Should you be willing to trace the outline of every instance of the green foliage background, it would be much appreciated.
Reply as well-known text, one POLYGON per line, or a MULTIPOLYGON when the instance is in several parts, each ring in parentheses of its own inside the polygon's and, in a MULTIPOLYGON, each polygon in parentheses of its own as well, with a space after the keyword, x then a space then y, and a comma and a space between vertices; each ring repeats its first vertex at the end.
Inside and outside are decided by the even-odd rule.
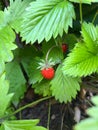
MULTIPOLYGON (((57 101, 58 99, 60 103, 64 102, 66 103, 72 101, 72 99, 76 97, 77 93, 80 89, 80 84, 82 83, 81 78, 98 72, 98 56, 97 52, 98 48, 98 26, 95 24, 98 23, 97 17, 98 13, 98 0, 63 0, 35 0, 37 1, 29 0, 10 0, 9 6, 4 8, 4 3, 0 1, 0 89, 0 115, 1 119, 6 113, 6 110, 12 102, 16 108, 20 101, 24 96, 27 89, 27 84, 31 85, 35 92, 41 95, 46 96, 54 96, 57 101), (40 73, 38 66, 41 59, 45 59, 47 53, 52 46, 56 46, 54 47, 49 54, 48 61, 51 57, 55 64, 54 68, 55 70, 55 75, 53 79, 49 81, 45 80, 40 73), (65 45, 66 41, 68 46, 68 51, 65 53, 63 53, 61 47, 63 42, 65 45), (82 14, 85 22, 81 19, 81 23, 79 18, 82 14), (83 10, 87 9, 86 13, 81 11, 83 5, 83 10), (79 15, 80 10, 80 16, 79 15)), ((28 125, 31 130, 38 129, 44 130, 46 128, 34 126, 38 123, 33 124, 32 121, 8 121, 4 121, 1 125, 0 129, 3 130, 14 129, 16 130, 20 128, 26 130, 28 125)))

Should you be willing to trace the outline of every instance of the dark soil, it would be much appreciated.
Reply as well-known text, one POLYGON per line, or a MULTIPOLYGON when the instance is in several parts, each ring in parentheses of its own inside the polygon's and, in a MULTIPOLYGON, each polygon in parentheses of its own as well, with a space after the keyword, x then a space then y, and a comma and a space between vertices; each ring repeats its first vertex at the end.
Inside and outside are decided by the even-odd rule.
MULTIPOLYGON (((49 129, 50 130, 72 130, 74 125, 75 125, 77 121, 74 120, 76 112, 75 113, 75 108, 78 108, 80 112, 80 114, 79 121, 83 119, 87 118, 88 117, 86 113, 86 109, 92 105, 89 98, 90 98, 89 93, 89 92, 85 95, 87 96, 83 99, 82 99, 78 96, 77 95, 77 99, 72 101, 72 103, 63 104, 65 103, 63 103, 61 104, 53 98, 52 99, 41 102, 38 104, 34 106, 32 106, 22 111, 21 114, 18 114, 17 117, 23 119, 40 119, 40 123, 37 125, 43 126, 47 128, 48 121, 49 115, 49 102, 51 103, 50 108, 51 109, 50 112, 49 129)), ((42 98, 37 95, 34 95, 33 91, 31 88, 27 93, 24 99, 22 100, 21 105, 22 106, 39 99, 42 98)))

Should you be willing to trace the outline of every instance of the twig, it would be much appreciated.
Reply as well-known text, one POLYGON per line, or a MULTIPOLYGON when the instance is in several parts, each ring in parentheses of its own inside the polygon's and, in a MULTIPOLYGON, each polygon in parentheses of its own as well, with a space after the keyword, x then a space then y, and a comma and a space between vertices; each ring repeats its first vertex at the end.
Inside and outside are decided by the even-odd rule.
POLYGON ((79 7, 80 5, 79 10, 80 8, 80 23, 82 24, 83 23, 83 19, 82 8, 82 4, 81 0, 80 1, 79 7))
POLYGON ((50 128, 49 129, 50 124, 50 119, 51 107, 51 103, 49 99, 49 106, 48 111, 48 115, 47 128, 49 130, 50 128))

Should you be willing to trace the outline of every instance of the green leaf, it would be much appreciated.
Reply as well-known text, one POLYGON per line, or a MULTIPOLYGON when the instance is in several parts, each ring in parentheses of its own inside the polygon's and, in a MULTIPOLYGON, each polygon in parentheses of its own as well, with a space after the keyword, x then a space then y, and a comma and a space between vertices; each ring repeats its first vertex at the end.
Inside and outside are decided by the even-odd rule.
POLYGON ((0 78, 0 117, 2 117, 4 115, 6 110, 13 95, 13 93, 8 94, 9 86, 9 84, 7 80, 5 80, 5 74, 3 74, 0 78))
POLYGON ((97 120, 98 120, 98 115, 95 113, 98 112, 98 107, 93 107, 92 109, 88 109, 87 111, 88 115, 89 115, 97 120))
POLYGON ((7 10, 6 7, 4 11, 0 11, 0 30, 7 27, 9 24, 8 24, 10 20, 10 14, 7 10))
POLYGON ((11 14, 12 19, 10 24, 12 28, 14 28, 16 32, 19 32, 21 29, 22 20, 24 15, 25 10, 29 4, 32 0, 22 0, 24 1, 20 0, 16 0, 11 4, 10 5, 10 6, 8 10, 11 14))
POLYGON ((92 98, 91 100, 97 107, 98 105, 98 96, 96 96, 92 98))
POLYGON ((65 60, 63 66, 63 70, 65 74, 66 75, 75 76, 73 77, 82 76, 86 76, 91 74, 97 72, 98 68, 98 27, 94 27, 94 25, 90 23, 91 24, 84 23, 82 27, 82 33, 81 31, 83 38, 83 42, 77 43, 75 47, 65 60))
POLYGON ((40 126, 36 126, 37 124, 38 122, 39 124, 39 120, 16 120, 18 121, 14 120, 16 121, 5 121, 3 122, 1 127, 2 129, 3 130, 46 130, 46 128, 40 126))
POLYGON ((92 116, 90 117, 89 118, 82 121, 80 123, 76 125, 74 130, 97 130, 98 128, 98 115, 95 113, 98 113, 98 96, 96 96, 92 98, 92 102, 95 104, 97 104, 97 106, 92 107, 87 110, 88 115, 92 116))
POLYGON ((23 40, 26 40, 26 43, 32 42, 33 44, 37 39, 39 43, 45 39, 47 41, 49 41, 52 37, 52 35, 54 39, 55 38, 59 35, 62 36, 64 30, 67 34, 69 26, 72 27, 72 23, 73 17, 75 20, 75 14, 73 5, 70 2, 62 0, 46 0, 48 1, 43 0, 39 0, 32 2, 28 8, 25 10, 27 11, 25 15, 22 27, 21 35, 23 40))
POLYGON ((6 64, 6 78, 9 80, 10 84, 10 88, 9 92, 14 92, 14 95, 12 101, 14 104, 15 105, 17 105, 19 102, 20 98, 22 98, 23 97, 26 90, 26 81, 23 74, 19 64, 15 61, 13 61, 11 62, 6 64))
POLYGON ((43 78, 41 74, 39 69, 38 68, 39 64, 38 64, 40 60, 39 58, 35 58, 37 59, 32 59, 32 62, 28 68, 29 74, 28 72, 29 77, 29 81, 32 85, 33 84, 37 83, 37 85, 39 81, 40 82, 43 78))
POLYGON ((65 102, 69 102, 73 99, 71 98, 75 98, 77 94, 77 91, 81 90, 80 89, 79 82, 78 84, 79 80, 80 79, 76 78, 70 77, 63 74, 62 69, 61 71, 62 66, 60 65, 57 69, 57 71, 56 71, 54 79, 52 80, 50 84, 51 84, 52 95, 55 96, 56 100, 58 100, 62 103, 63 102, 67 103, 65 102))
POLYGON ((14 0, 16 1, 11 0, 10 2, 10 6, 7 7, 9 8, 5 8, 4 13, 4 21, 8 21, 6 23, 10 25, 11 27, 15 29, 16 32, 19 32, 21 29, 22 20, 24 15, 25 10, 29 4, 32 0, 22 0, 24 1, 20 0, 14 0))
POLYGON ((75 130, 97 130, 98 128, 98 120, 93 119, 89 118, 89 119, 82 121, 75 127, 75 130))
POLYGON ((29 1, 25 0, 21 1, 23 0, 14 0, 16 1, 10 0, 10 4, 6 9, 5 7, 4 11, 0 11, 0 17, 1 15, 0 20, 1 18, 0 23, 0 27, 4 27, 10 25, 12 29, 13 28, 17 33, 21 30, 21 26, 25 10, 28 6, 29 4, 32 0, 27 0, 29 1))
POLYGON ((89 4, 93 3, 98 2, 98 0, 68 0, 72 2, 80 3, 80 2, 85 4, 89 4))
POLYGON ((13 53, 10 51, 16 49, 16 45, 14 44, 13 43, 15 39, 15 34, 12 29, 8 26, 5 27, 1 29, 0 30, 0 75, 4 70, 5 66, 4 65, 5 62, 10 62, 13 58, 13 53))
POLYGON ((39 83, 37 83, 31 86, 34 88, 35 93, 45 96, 49 95, 47 96, 51 95, 50 86, 50 81, 48 80, 44 80, 46 79, 43 80, 39 83))
POLYGON ((29 83, 32 84, 33 82, 33 84, 37 82, 40 82, 42 79, 42 77, 40 73, 40 72, 41 71, 36 68, 40 65, 38 64, 40 60, 41 59, 37 57, 41 56, 39 57, 43 56, 42 55, 40 51, 36 48, 33 46, 26 46, 23 48, 19 49, 19 53, 18 56, 20 59, 20 61, 29 79, 29 83))

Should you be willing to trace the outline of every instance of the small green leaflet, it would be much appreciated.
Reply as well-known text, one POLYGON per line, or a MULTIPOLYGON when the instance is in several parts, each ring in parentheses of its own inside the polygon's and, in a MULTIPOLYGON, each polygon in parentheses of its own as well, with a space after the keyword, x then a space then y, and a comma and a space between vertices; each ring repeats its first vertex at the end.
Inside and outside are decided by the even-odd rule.
POLYGON ((72 23, 74 18, 75 20, 75 15, 74 8, 72 4, 66 0, 67 1, 61 0, 46 0, 48 1, 43 0, 39 0, 32 2, 28 8, 27 7, 26 11, 22 27, 21 36, 22 36, 22 40, 26 40, 26 43, 30 43, 28 42, 34 43, 37 39, 39 43, 43 41, 45 39, 47 41, 49 41, 52 37, 52 35, 54 39, 55 38, 59 35, 62 36, 64 31, 67 33, 68 31, 69 26, 72 27, 72 23))
POLYGON ((5 27, 1 29, 0 30, 0 74, 4 71, 5 65, 4 64, 5 62, 9 62, 13 59, 13 55, 12 50, 16 49, 16 45, 14 44, 13 43, 15 39, 15 34, 13 30, 8 26, 5 27))
POLYGON ((46 80, 44 79, 39 83, 34 84, 33 83, 32 88, 34 88, 35 93, 36 93, 40 95, 47 96, 51 95, 50 84, 50 80, 46 80))
POLYGON ((63 71, 65 75, 68 75, 76 77, 79 76, 79 77, 84 76, 90 75, 91 74, 97 72, 98 68, 98 29, 97 25, 96 28, 93 24, 89 23, 90 24, 84 23, 82 27, 82 32, 81 32, 83 39, 84 40, 79 43, 77 43, 75 47, 65 60, 63 64, 63 71))
POLYGON ((17 63, 19 62, 13 61, 11 62, 6 64, 6 75, 7 81, 8 79, 10 84, 10 88, 9 92, 14 92, 13 100, 12 101, 15 106, 17 106, 17 105, 19 102, 20 98, 22 98, 23 97, 26 90, 26 81, 23 74, 19 64, 17 63))
POLYGON ((34 120, 19 120, 15 121, 17 120, 11 121, 4 121, 1 126, 1 130, 48 130, 45 128, 40 126, 36 126, 39 122, 40 121, 36 119, 34 120))
POLYGON ((61 103, 64 102, 66 103, 71 101, 73 97, 74 98, 75 98, 77 94, 77 90, 78 91, 80 90, 79 79, 77 78, 70 77, 63 74, 62 69, 61 71, 62 66, 60 65, 57 69, 57 71, 56 71, 54 79, 52 80, 50 84, 51 84, 51 87, 52 95, 55 96, 56 100, 59 100, 61 103))
POLYGON ((97 130, 98 128, 98 113, 97 115, 98 112, 98 96, 96 96, 92 98, 92 101, 95 101, 93 103, 97 105, 97 106, 95 106, 91 108, 90 107, 87 111, 88 115, 92 116, 90 117, 89 118, 82 121, 78 124, 75 126, 74 130, 97 130))
POLYGON ((5 80, 5 74, 3 74, 0 78, 0 117, 4 116, 6 110, 8 106, 11 99, 12 99, 13 93, 8 94, 9 88, 9 84, 7 80, 5 80))
POLYGON ((79 3, 89 4, 98 2, 98 0, 70 0, 68 1, 79 3))
POLYGON ((28 68, 28 69, 29 83, 32 84, 33 84, 37 83, 37 85, 39 81, 40 82, 43 78, 41 74, 40 69, 38 69, 39 64, 38 64, 40 60, 40 58, 34 58, 36 59, 32 59, 32 61, 28 68))

